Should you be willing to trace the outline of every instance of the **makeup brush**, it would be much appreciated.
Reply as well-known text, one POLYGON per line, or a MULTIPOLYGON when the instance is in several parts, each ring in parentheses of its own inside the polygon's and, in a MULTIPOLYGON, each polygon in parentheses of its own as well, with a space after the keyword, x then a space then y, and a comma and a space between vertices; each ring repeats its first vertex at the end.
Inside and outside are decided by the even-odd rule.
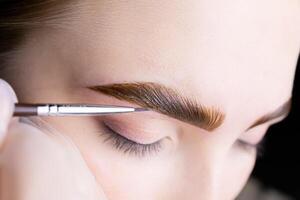
POLYGON ((16 103, 14 111, 13 116, 92 116, 105 115, 125 113, 145 111, 149 110, 145 108, 138 108, 122 106, 111 105, 89 104, 34 104, 20 103, 16 103))

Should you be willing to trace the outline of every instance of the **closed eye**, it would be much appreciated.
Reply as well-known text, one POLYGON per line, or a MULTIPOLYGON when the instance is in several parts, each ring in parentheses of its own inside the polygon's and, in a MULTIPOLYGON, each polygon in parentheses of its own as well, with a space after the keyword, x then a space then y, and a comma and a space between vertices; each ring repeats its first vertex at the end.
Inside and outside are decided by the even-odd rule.
POLYGON ((104 122, 100 124, 102 125, 103 133, 104 134, 100 135, 105 137, 104 142, 110 142, 113 146, 115 148, 122 153, 136 156, 141 157, 148 155, 152 155, 154 153, 158 153, 162 148, 162 140, 157 141, 153 143, 147 144, 142 144, 131 140, 123 136, 122 133, 119 133, 114 130, 106 124, 104 122))
POLYGON ((261 158, 263 156, 264 152, 264 145, 265 141, 263 138, 259 143, 255 144, 252 144, 242 140, 237 140, 236 144, 243 150, 247 151, 248 152, 252 152, 253 150, 256 151, 257 158, 261 158))

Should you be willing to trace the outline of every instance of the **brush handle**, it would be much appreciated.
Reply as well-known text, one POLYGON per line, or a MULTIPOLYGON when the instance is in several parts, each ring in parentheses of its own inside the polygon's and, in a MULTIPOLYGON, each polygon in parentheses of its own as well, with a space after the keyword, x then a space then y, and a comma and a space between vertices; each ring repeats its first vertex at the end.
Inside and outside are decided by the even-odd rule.
POLYGON ((17 103, 16 102, 14 111, 13 116, 34 116, 38 115, 37 108, 37 106, 35 105, 25 104, 17 103))
POLYGON ((114 114, 127 113, 134 112, 145 111, 148 109, 142 108, 136 108, 123 106, 109 105, 76 104, 36 104, 16 103, 14 112, 12 116, 92 116, 105 115, 114 114))

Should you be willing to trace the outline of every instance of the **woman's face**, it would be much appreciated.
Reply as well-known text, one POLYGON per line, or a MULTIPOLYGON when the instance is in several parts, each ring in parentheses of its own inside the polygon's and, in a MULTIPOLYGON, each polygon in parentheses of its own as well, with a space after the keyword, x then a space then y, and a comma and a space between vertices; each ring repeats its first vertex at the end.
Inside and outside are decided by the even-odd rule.
MULTIPOLYGON (((77 6, 73 6, 68 19, 62 19, 41 30, 31 32, 4 74, 6 79, 13 85, 21 102, 89 103, 134 106, 146 105, 144 97, 145 93, 136 96, 137 103, 128 100, 128 90, 122 94, 120 100, 114 97, 116 90, 107 84, 136 82, 140 85, 151 82, 156 86, 171 88, 177 92, 175 99, 182 97, 201 104, 210 115, 205 118, 193 118, 196 114, 189 118, 194 124, 189 123, 183 118, 189 115, 188 110, 178 110, 170 104, 163 106, 162 96, 157 97, 162 102, 150 111, 98 117, 80 117, 44 118, 64 134, 68 135, 75 143, 109 199, 124 199, 128 200, 147 199, 233 199, 243 187, 253 167, 256 156, 255 145, 260 142, 269 126, 283 119, 288 111, 288 106, 283 106, 290 100, 296 63, 300 45, 300 8, 299 1, 261 0, 227 2, 223 1, 189 1, 86 1, 77 6), (110 94, 90 89, 91 86, 104 86, 110 94), (160 113, 161 106, 170 113, 160 113), (271 120, 258 120, 263 116, 271 120), (210 129, 205 124, 216 127, 210 129)), ((129 91, 134 92, 137 88, 132 86, 129 91)), ((195 112, 202 116, 206 112, 195 112)), ((116 85, 121 88, 125 85, 116 85)))

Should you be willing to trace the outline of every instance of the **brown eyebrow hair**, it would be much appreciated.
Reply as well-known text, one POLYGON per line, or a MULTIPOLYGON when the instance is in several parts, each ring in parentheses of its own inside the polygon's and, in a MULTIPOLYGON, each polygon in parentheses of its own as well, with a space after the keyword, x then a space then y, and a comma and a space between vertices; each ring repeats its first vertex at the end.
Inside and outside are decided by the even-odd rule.
MULTIPOLYGON (((193 98, 186 98, 178 91, 170 88, 158 83, 150 82, 132 82, 128 83, 117 83, 88 87, 89 88, 97 92, 114 97, 120 100, 124 100, 139 105, 143 107, 152 109, 158 112, 199 127, 208 131, 212 131, 221 126, 225 118, 225 114, 215 107, 207 107, 199 103, 193 98)), ((277 118, 281 116, 286 115, 290 112, 292 99, 290 98, 288 101, 274 111, 267 114, 261 117, 252 124, 246 131, 257 126, 277 118)))
POLYGON ((282 116, 286 116, 290 113, 291 109, 292 102, 292 98, 289 99, 289 100, 284 103, 284 104, 279 107, 274 111, 267 114, 261 117, 252 124, 246 131, 259 125, 263 124, 272 120, 278 118, 282 116))
POLYGON ((195 99, 191 98, 188 99, 175 90, 157 83, 151 82, 132 82, 128 83, 116 83, 97 86, 88 87, 88 88, 106 95, 112 96, 120 100, 124 100, 138 105, 142 107, 148 108, 158 112, 188 123, 196 126, 208 131, 212 131, 219 127, 223 123, 225 116, 220 110, 214 107, 206 107, 195 101, 195 99))

